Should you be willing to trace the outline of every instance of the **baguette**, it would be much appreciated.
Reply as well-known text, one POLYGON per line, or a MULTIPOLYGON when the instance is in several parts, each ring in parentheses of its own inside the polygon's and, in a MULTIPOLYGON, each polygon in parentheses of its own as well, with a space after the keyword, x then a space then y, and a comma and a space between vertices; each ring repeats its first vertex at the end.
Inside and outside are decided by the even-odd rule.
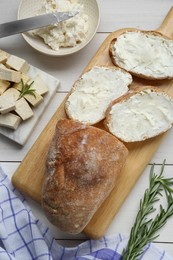
POLYGON ((46 172, 42 192, 42 205, 48 219, 57 227, 66 232, 76 234, 82 231, 99 207, 109 194, 116 184, 116 179, 124 164, 128 153, 128 151, 124 144, 112 135, 105 131, 100 129, 67 119, 62 119, 57 123, 56 130, 48 154, 46 165, 46 172))
POLYGON ((106 113, 106 118, 104 123, 109 132, 111 133, 119 139, 124 142, 131 142, 142 141, 154 137, 163 133, 167 131, 172 126, 173 122, 173 98, 169 96, 166 92, 162 91, 155 87, 139 87, 139 89, 127 94, 120 98, 112 102, 108 109, 106 113))
POLYGON ((105 113, 111 101, 119 97, 124 94, 128 91, 128 85, 130 85, 132 81, 131 75, 127 72, 121 69, 114 67, 105 67, 94 67, 90 70, 83 74, 81 78, 77 81, 75 83, 65 104, 65 109, 67 114, 69 118, 75 120, 92 125, 96 124, 105 118, 105 113))
POLYGON ((169 79, 173 78, 173 40, 172 40, 158 32, 150 31, 127 31, 112 40, 109 47, 109 53, 113 63, 117 66, 124 69, 133 75, 142 78, 153 80, 169 79))

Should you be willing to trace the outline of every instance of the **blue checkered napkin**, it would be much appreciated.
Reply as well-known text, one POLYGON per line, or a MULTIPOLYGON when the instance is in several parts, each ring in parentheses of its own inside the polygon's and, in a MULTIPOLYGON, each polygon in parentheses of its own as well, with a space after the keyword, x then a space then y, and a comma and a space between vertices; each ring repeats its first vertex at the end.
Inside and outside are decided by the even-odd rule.
MULTIPOLYGON (((96 260, 120 260, 121 256, 120 254, 127 243, 127 239, 120 235, 108 237, 104 237, 98 241, 89 240, 76 247, 71 248, 63 247, 57 243, 57 242, 52 236, 48 228, 34 217, 24 198, 12 185, 0 166, 0 260, 38 260, 85 260, 89 259, 96 260)), ((149 244, 145 249, 140 259, 147 260, 169 260, 173 259, 162 250, 158 250, 153 244, 149 244)))

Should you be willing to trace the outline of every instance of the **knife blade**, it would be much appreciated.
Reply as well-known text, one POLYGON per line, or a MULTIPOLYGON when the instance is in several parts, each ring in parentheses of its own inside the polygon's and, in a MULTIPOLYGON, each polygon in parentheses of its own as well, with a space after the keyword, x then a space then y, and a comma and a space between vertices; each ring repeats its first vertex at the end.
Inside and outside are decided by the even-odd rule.
POLYGON ((69 12, 55 12, 27 18, 14 21, 1 24, 0 25, 0 38, 6 37, 12 35, 22 33, 31 30, 43 27, 50 25, 59 23, 59 22, 67 20, 73 17, 77 14, 78 14, 78 11, 73 11, 69 12))

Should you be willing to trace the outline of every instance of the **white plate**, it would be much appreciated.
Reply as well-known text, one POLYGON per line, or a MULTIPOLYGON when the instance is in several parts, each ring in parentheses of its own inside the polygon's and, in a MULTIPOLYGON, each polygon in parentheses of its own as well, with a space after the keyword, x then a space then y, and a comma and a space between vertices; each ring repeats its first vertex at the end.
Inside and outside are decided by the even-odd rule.
MULTIPOLYGON (((88 44, 92 39, 97 31, 100 20, 100 12, 97 0, 81 0, 81 2, 84 6, 84 10, 87 15, 89 16, 89 30, 84 41, 76 46, 75 47, 61 48, 57 51, 56 51, 52 49, 47 45, 44 42, 40 37, 32 36, 32 35, 28 33, 24 33, 22 34, 27 43, 39 52, 53 56, 62 56, 72 54, 80 50, 88 44)), ((21 19, 38 15, 38 11, 43 4, 43 0, 21 0, 18 10, 18 14, 16 18, 21 19)))
POLYGON ((15 130, 10 129, 5 127, 0 127, 0 133, 5 136, 12 140, 21 145, 24 145, 35 127, 44 111, 54 95, 60 83, 61 82, 57 79, 33 66, 30 66, 30 68, 28 74, 31 78, 39 74, 42 79, 48 84, 49 91, 44 96, 43 102, 39 104, 36 108, 33 108, 34 116, 26 121, 22 121, 18 128, 15 130))

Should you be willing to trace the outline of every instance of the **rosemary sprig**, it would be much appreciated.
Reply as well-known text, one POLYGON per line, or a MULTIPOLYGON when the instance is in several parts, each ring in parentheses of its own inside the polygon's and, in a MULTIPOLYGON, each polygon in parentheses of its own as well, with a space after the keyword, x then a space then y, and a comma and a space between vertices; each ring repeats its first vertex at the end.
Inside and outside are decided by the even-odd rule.
POLYGON ((123 250, 122 256, 122 260, 137 260, 146 245, 158 237, 157 231, 164 225, 169 217, 173 215, 173 199, 172 195, 173 191, 172 186, 173 188, 173 178, 164 178, 163 174, 165 163, 164 159, 159 176, 154 173, 154 165, 152 165, 150 172, 150 181, 149 188, 145 192, 143 198, 140 202, 140 208, 130 234, 130 238, 128 242, 127 248, 123 250), (160 196, 165 195, 167 202, 167 208, 165 209, 160 205, 159 213, 153 218, 148 219, 148 216, 152 213, 156 211, 154 204, 160 200, 160 196))
POLYGON ((20 94, 19 98, 20 98, 27 94, 31 94, 32 95, 36 98, 35 92, 36 90, 31 88, 32 84, 33 86, 34 81, 32 81, 29 85, 25 85, 23 79, 21 79, 21 87, 20 94))

